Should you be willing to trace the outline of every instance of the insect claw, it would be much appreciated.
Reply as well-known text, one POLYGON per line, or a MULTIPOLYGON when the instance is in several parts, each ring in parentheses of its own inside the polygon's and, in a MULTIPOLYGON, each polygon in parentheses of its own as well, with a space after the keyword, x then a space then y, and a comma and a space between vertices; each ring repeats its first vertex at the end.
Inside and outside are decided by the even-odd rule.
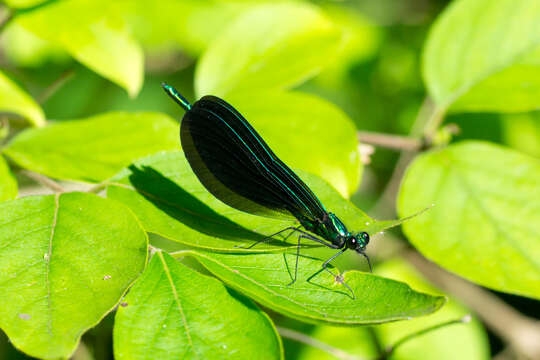
POLYGON ((352 300, 356 300, 356 299, 355 295, 353 291, 343 280, 343 278, 340 279, 342 279, 341 284, 345 286, 350 292, 352 296, 352 300))
POLYGON ((296 279, 292 280, 289 284, 286 285, 289 286, 296 282, 296 279))

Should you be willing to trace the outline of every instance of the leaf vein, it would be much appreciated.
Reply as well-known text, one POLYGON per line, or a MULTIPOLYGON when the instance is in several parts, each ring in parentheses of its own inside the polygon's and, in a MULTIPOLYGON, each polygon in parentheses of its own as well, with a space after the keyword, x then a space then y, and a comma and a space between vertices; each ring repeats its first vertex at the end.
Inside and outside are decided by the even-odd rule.
POLYGON ((157 256, 158 255, 163 265, 164 270, 166 274, 172 290, 174 299, 177 305, 179 311, 181 315, 186 334, 190 348, 193 349, 194 354, 197 354, 194 350, 193 344, 191 336, 189 327, 187 323, 187 320, 178 296, 175 285, 173 281, 171 276, 170 271, 161 252, 157 252, 157 256))
POLYGON ((51 232, 49 238, 49 243, 47 257, 45 260, 46 262, 46 278, 47 300, 47 308, 49 312, 49 315, 47 323, 47 328, 48 332, 52 337, 52 314, 51 307, 52 309, 51 300, 51 290, 49 274, 50 274, 50 267, 52 251, 52 247, 55 231, 57 224, 59 208, 59 200, 60 194, 56 194, 54 198, 55 205, 53 219, 51 228, 51 232))

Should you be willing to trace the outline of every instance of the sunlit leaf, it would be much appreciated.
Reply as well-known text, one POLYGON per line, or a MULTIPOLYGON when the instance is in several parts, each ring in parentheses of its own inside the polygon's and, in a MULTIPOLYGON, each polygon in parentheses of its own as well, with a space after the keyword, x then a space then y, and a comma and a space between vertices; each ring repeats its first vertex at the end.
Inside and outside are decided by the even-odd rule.
POLYGON ((28 8, 37 5, 46 1, 47 0, 4 0, 4 1, 9 7, 14 8, 28 8))
POLYGON ((234 21, 210 46, 201 59, 196 72, 196 91, 200 96, 208 94, 222 96, 235 91, 251 91, 255 89, 271 89, 292 87, 317 73, 332 60, 332 56, 339 48, 341 41, 341 32, 312 5, 297 3, 280 4, 262 5, 247 11, 234 21))
POLYGON ((40 129, 29 129, 16 136, 4 150, 6 154, 23 167, 55 178, 98 182, 111 176, 136 158, 162 150, 179 148, 178 125, 166 115, 158 113, 137 113, 111 112, 80 120, 56 123, 40 129))
POLYGON ((32 356, 47 359, 67 358, 75 349, 82 334, 89 328, 96 325, 117 303, 127 288, 144 268, 147 254, 147 238, 133 214, 119 203, 90 194, 78 193, 67 193, 59 195, 35 196, 0 203, 0 304, 0 326, 15 347, 32 356))
POLYGON ((536 109, 540 106, 540 21, 540 5, 537 0, 524 0, 520 1, 506 0, 459 0, 451 3, 435 23, 428 38, 424 52, 424 78, 431 94, 439 106, 461 111, 491 111, 512 112, 536 109))
POLYGON ((12 175, 10 171, 8 166, 3 157, 0 156, 0 201, 8 200, 13 199, 17 196, 17 183, 15 179, 12 175))
POLYGON ((374 25, 368 17, 356 11, 351 11, 350 7, 345 7, 338 3, 327 2, 322 4, 324 11, 336 26, 340 28, 343 33, 343 37, 341 49, 336 55, 335 61, 332 62, 314 79, 326 87, 338 87, 343 92, 342 81, 348 81, 351 67, 361 61, 373 57, 380 46, 382 39, 380 28, 374 25))
POLYGON ((280 359, 282 352, 280 339, 270 319, 249 300, 226 289, 220 281, 201 274, 180 263, 166 253, 156 252, 142 276, 130 290, 117 312, 114 331, 115 359, 200 359, 205 358, 242 359, 280 359))
POLYGON ((429 152, 418 157, 409 168, 402 183, 398 203, 399 213, 405 214, 434 203, 434 207, 424 214, 404 224, 403 228, 410 241, 425 256, 443 267, 479 284, 498 290, 533 297, 540 298, 540 186, 540 161, 508 149, 482 142, 463 142, 443 149, 429 152))
POLYGON ((18 114, 28 119, 30 123, 36 126, 43 126, 45 123, 45 117, 43 112, 39 105, 26 93, 3 73, 0 70, 0 112, 10 112, 18 114))
POLYGON ((179 47, 188 54, 195 55, 201 54, 223 29, 246 9, 256 4, 260 4, 262 0, 245 0, 237 1, 215 0, 165 0, 149 2, 145 0, 116 1, 112 6, 118 7, 118 12, 126 18, 136 37, 146 48, 155 49, 167 47, 179 47))
MULTIPOLYGON (((150 156, 140 160, 122 171, 108 182, 107 196, 124 203, 132 209, 138 217, 146 230, 172 240, 194 247, 206 249, 233 252, 246 251, 236 246, 245 246, 262 239, 296 223, 291 220, 272 219, 248 214, 229 207, 210 194, 198 180, 182 152, 168 152, 150 156)), ((367 231, 373 235, 389 227, 397 225, 400 221, 375 221, 349 202, 341 197, 338 192, 317 176, 298 171, 298 173, 320 199, 327 209, 338 215, 351 231, 367 231)), ((261 244, 250 250, 263 252, 283 249, 287 244, 276 239, 271 245, 261 244)), ((291 237, 292 242, 296 243, 296 237, 291 237)))
POLYGON ((70 60, 70 56, 59 46, 40 38, 33 33, 27 30, 16 22, 10 22, 2 32, 2 36, 0 43, 5 56, 10 62, 25 67, 38 67, 51 62, 63 62, 70 60))
POLYGON ((125 88, 131 96, 137 95, 142 85, 143 79, 143 51, 130 34, 126 24, 111 9, 112 5, 105 1, 71 0, 73 1, 55 1, 39 9, 17 16, 16 22, 39 37, 49 41, 63 48, 76 59, 99 74, 125 88))
POLYGON ((300 320, 315 323, 331 323, 343 325, 351 325, 380 323, 424 315, 434 312, 444 304, 446 298, 416 292, 404 283, 387 279, 368 273, 350 271, 343 273, 345 283, 350 286, 356 298, 341 284, 321 268, 323 261, 301 256, 298 263, 298 277, 294 284, 288 285, 293 280, 296 255, 292 253, 245 254, 241 255, 222 254, 194 251, 185 253, 195 257, 211 272, 229 285, 275 311, 300 320))

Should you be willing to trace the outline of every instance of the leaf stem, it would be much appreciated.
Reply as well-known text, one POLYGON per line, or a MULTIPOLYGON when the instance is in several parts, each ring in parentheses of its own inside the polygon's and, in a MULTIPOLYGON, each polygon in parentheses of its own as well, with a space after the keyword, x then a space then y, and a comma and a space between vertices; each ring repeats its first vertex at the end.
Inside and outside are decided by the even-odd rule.
POLYGON ((415 151, 420 149, 423 145, 423 141, 417 138, 406 136, 393 135, 389 134, 374 132, 358 131, 357 133, 359 141, 362 143, 385 148, 401 151, 415 151))
POLYGON ((60 184, 48 177, 44 175, 28 170, 25 169, 20 171, 20 173, 27 177, 48 188, 57 193, 59 193, 66 192, 65 188, 60 185, 60 184))
POLYGON ((314 338, 294 330, 277 326, 276 327, 279 333, 283 337, 288 338, 310 346, 314 347, 331 355, 339 359, 352 360, 362 360, 365 359, 348 353, 342 350, 329 345, 314 338))
POLYGON ((42 105, 44 103, 71 79, 75 74, 74 70, 70 69, 61 74, 58 78, 49 85, 37 99, 38 103, 42 105))
MULTIPOLYGON (((395 215, 395 201, 401 180, 406 169, 409 164, 414 158, 421 147, 411 150, 402 150, 400 156, 391 176, 381 196, 371 211, 374 215, 382 217, 389 217, 395 215)), ((429 97, 426 97, 421 105, 416 118, 411 128, 410 133, 410 137, 420 137, 427 132, 427 127, 439 126, 443 119, 445 112, 441 110, 433 103, 429 97)), ((431 143, 432 137, 424 135, 425 143, 431 143)))
POLYGON ((148 244, 148 249, 150 253, 150 257, 155 253, 159 251, 161 251, 163 250, 150 244, 148 244))
POLYGON ((180 251, 175 251, 168 254, 174 258, 179 258, 183 257, 187 254, 193 253, 193 251, 191 250, 178 250, 180 251))
POLYGON ((426 139, 430 140, 432 139, 444 120, 447 109, 446 107, 438 107, 435 105, 433 111, 430 116, 427 120, 423 128, 423 134, 426 139))
POLYGON ((7 116, 0 115, 0 152, 1 154, 4 143, 8 140, 10 129, 10 125, 7 116))
POLYGON ((92 193, 97 194, 103 190, 110 184, 108 180, 106 180, 104 181, 94 185, 87 190, 85 191, 88 193, 92 193))
POLYGON ((12 10, 6 6, 2 9, 0 9, 0 15, 2 15, 6 16, 1 19, 0 20, 0 32, 2 32, 7 25, 12 21, 15 15, 15 10, 12 10), (3 12, 7 12, 7 16, 6 14, 2 14, 3 12))
POLYGON ((417 337, 424 335, 428 333, 450 325, 457 324, 468 323, 471 319, 471 315, 467 314, 461 318, 451 320, 431 326, 405 336, 389 347, 386 350, 378 359, 381 360, 388 359, 395 351, 399 347, 405 343, 417 337))

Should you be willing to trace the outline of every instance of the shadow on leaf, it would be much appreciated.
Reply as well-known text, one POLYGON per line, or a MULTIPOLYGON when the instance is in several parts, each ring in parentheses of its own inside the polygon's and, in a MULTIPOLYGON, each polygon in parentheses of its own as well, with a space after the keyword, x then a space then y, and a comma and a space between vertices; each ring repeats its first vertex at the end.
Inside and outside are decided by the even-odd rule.
MULTIPOLYGON (((139 167, 132 165, 127 168, 131 171, 129 179, 136 191, 142 195, 155 206, 172 218, 197 231, 210 236, 232 240, 249 240, 258 241, 267 237, 265 235, 257 233, 243 227, 218 213, 185 190, 173 181, 164 176, 153 168, 146 166, 139 167)), ((291 246, 281 241, 276 239, 268 243, 278 246, 291 246)))

